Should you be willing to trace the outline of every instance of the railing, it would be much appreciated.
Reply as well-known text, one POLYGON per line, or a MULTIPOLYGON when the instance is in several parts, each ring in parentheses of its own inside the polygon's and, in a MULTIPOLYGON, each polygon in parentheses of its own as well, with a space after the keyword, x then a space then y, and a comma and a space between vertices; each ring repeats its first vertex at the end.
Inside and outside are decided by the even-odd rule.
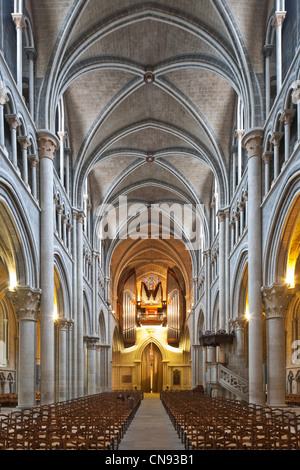
POLYGON ((218 367, 218 380, 221 385, 228 390, 236 395, 243 400, 248 401, 249 397, 249 385, 247 381, 243 378, 233 372, 225 367, 219 364, 218 367))

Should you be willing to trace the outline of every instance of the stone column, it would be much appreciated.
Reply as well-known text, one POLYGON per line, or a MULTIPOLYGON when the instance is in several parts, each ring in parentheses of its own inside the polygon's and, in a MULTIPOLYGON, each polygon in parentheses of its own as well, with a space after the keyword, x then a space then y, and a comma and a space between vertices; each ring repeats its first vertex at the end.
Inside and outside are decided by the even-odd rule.
POLYGON ((237 243, 239 239, 240 233, 240 226, 239 219, 240 215, 238 210, 237 209, 234 213, 235 227, 235 242, 237 243))
POLYGON ((262 242, 261 203, 261 165, 263 134, 263 129, 252 129, 243 137, 243 144, 247 150, 248 164, 248 283, 249 305, 249 402, 259 404, 265 403, 263 392, 263 362, 262 303, 261 289, 262 281, 262 263, 261 246, 262 242))
POLYGON ((241 180, 242 174, 242 139, 244 132, 245 131, 241 129, 237 129, 236 132, 237 141, 238 155, 238 185, 241 180))
POLYGON ((0 82, 0 147, 4 148, 5 144, 5 140, 4 123, 4 107, 7 102, 8 102, 9 98, 6 92, 6 90, 3 82, 0 82))
POLYGON ((69 147, 65 147, 64 150, 64 157, 66 164, 65 163, 66 177, 66 183, 65 187, 67 195, 70 196, 70 166, 71 150, 69 147))
POLYGON ((236 354, 239 358, 244 356, 244 332, 245 318, 237 318, 232 321, 235 332, 236 338, 236 354))
POLYGON ((72 364, 73 362, 72 371, 72 398, 78 397, 77 388, 77 377, 78 373, 77 366, 77 355, 78 351, 77 336, 77 319, 78 315, 77 306, 77 211, 72 211, 73 229, 73 241, 71 249, 72 249, 73 264, 72 271, 72 279, 73 283, 72 294, 72 307, 74 326, 72 332, 73 333, 72 338, 73 339, 72 346, 73 346, 72 353, 72 364))
POLYGON ((84 216, 83 212, 80 212, 77 217, 77 293, 76 291, 77 299, 77 367, 77 397, 83 396, 84 390, 84 369, 83 365, 84 355, 83 328, 83 228, 84 216))
POLYGON ((41 291, 27 286, 20 286, 12 290, 6 290, 7 295, 16 307, 16 311, 19 325, 19 366, 18 389, 18 408, 34 407, 36 403, 36 392, 35 387, 36 379, 36 328, 39 306, 41 295, 41 291))
POLYGON ((286 392, 285 387, 285 355, 285 316, 288 305, 294 293, 294 289, 288 288, 286 284, 274 284, 262 288, 262 293, 266 316, 267 338, 267 374, 268 396, 268 405, 275 406, 285 406, 285 396, 286 392))
POLYGON ((219 329, 225 329, 225 316, 226 299, 225 276, 225 215, 224 211, 218 211, 219 231, 219 329))
POLYGON ((25 184, 28 185, 28 149, 31 145, 31 143, 27 136, 23 136, 18 138, 18 140, 21 146, 22 152, 22 161, 23 165, 22 177, 25 184))
POLYGON ((205 324, 207 329, 211 329, 211 293, 210 289, 211 277, 211 273, 210 254, 210 250, 208 250, 203 252, 203 254, 205 262, 205 324))
POLYGON ((62 236, 63 242, 65 246, 66 248, 67 246, 67 228, 68 216, 64 214, 63 213, 62 220, 62 236))
POLYGON ((229 261, 230 249, 230 223, 229 225, 230 211, 228 207, 225 211, 225 285, 226 291, 225 298, 226 296, 225 309, 225 322, 227 333, 228 331, 229 324, 230 304, 230 265, 229 261))
POLYGON ((36 155, 31 154, 33 155, 28 156, 31 163, 31 172, 32 178, 31 187, 31 191, 34 198, 37 199, 37 170, 36 172, 38 160, 36 156, 36 155))
POLYGON ((63 131, 59 131, 58 134, 60 141, 60 178, 63 188, 64 186, 64 142, 66 138, 67 134, 63 131))
POLYGON ((35 49, 32 47, 26 47, 25 50, 28 59, 29 67, 29 110, 32 117, 34 118, 34 63, 36 55, 35 49))
POLYGON ((236 180, 236 166, 237 152, 237 148, 238 147, 234 146, 232 148, 232 193, 234 194, 237 185, 236 180))
POLYGON ((300 140, 300 80, 296 80, 292 85, 293 91, 291 95, 292 101, 297 107, 297 137, 298 143, 300 140))
POLYGON ((58 142, 55 136, 48 131, 44 130, 40 130, 37 134, 38 145, 39 149, 40 173, 40 205, 41 209, 40 226, 40 284, 42 292, 41 303, 40 325, 41 345, 41 404, 48 404, 54 402, 54 386, 55 382, 54 371, 54 320, 53 316, 54 310, 54 241, 53 218, 53 165, 58 142))
POLYGON ((231 246, 230 244, 231 248, 231 251, 233 251, 235 244, 235 223, 234 219, 231 219, 230 224, 229 223, 231 230, 231 246))
POLYGON ((266 116, 268 116, 270 111, 271 96, 270 91, 270 58, 273 52, 273 45, 265 45, 263 50, 265 59, 265 81, 266 91, 265 95, 266 103, 266 116))
POLYGON ((6 119, 8 122, 10 126, 11 133, 11 137, 12 157, 12 162, 17 169, 17 128, 20 124, 20 122, 17 116, 15 115, 6 115, 6 119))
POLYGON ((74 323, 73 319, 69 319, 67 325, 67 330, 68 328, 67 335, 67 398, 68 400, 74 398, 73 393, 73 353, 72 355, 73 349, 73 334, 72 336, 74 323))
POLYGON ((270 152, 265 152, 263 155, 263 160, 265 164, 265 168, 264 166, 265 172, 264 171, 265 176, 265 195, 267 195, 269 191, 270 187, 270 162, 273 155, 273 152, 272 152, 268 151, 270 152))
POLYGON ((242 201, 238 201, 237 205, 238 205, 239 212, 240 218, 239 216, 240 224, 240 234, 242 237, 242 235, 244 231, 244 212, 245 206, 243 202, 242 201))
POLYGON ((97 342, 96 349, 96 375, 97 373, 96 380, 96 393, 100 393, 102 392, 101 383, 101 374, 100 376, 101 370, 101 345, 98 343, 97 342))
POLYGON ((62 238, 62 217, 63 207, 59 205, 56 206, 56 211, 58 215, 57 218, 58 225, 57 228, 59 238, 62 238))
POLYGON ((90 337, 85 337, 85 339, 87 346, 87 364, 88 386, 88 395, 91 395, 96 393, 96 379, 97 375, 96 364, 96 349, 99 338, 95 336, 88 336, 90 337))
POLYGON ((278 132, 274 132, 271 139, 271 142, 274 146, 274 180, 276 180, 278 176, 280 171, 279 164, 279 151, 280 141, 283 135, 282 133, 278 132))
POLYGON ((282 82, 282 25, 286 15, 286 11, 275 11, 274 16, 273 22, 272 26, 276 28, 276 66, 277 88, 277 94, 279 93, 281 88, 282 82))
POLYGON ((23 43, 22 39, 23 29, 26 28, 26 22, 25 24, 23 13, 13 13, 12 16, 14 22, 16 27, 17 41, 17 86, 19 91, 22 97, 22 84, 23 72, 22 63, 23 47, 23 43))
POLYGON ((58 318, 56 321, 58 329, 58 343, 59 341, 58 348, 58 401, 65 401, 67 398, 67 342, 68 320, 65 318, 58 318))
POLYGON ((293 119, 295 114, 294 110, 289 109, 285 109, 281 117, 281 121, 284 123, 284 140, 285 158, 285 162, 289 159, 290 155, 290 130, 293 119))

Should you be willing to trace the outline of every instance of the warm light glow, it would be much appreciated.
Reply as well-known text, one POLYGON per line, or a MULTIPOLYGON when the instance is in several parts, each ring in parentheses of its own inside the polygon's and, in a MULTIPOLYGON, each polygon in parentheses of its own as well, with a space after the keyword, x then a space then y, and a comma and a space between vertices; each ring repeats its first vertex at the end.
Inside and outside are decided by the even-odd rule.
POLYGON ((250 317, 249 310, 248 306, 247 305, 245 312, 245 316, 248 321, 250 317))
POLYGON ((286 276, 286 283, 289 284, 290 287, 294 287, 295 286, 294 275, 294 270, 295 266, 294 265, 290 265, 287 267, 286 276))
POLYGON ((53 316, 54 321, 56 321, 58 318, 58 313, 57 300, 56 293, 54 290, 54 301, 53 316))
POLYGON ((11 271, 10 274, 10 284, 9 288, 10 290, 14 290, 17 285, 17 281, 16 274, 14 271, 11 271))
POLYGON ((245 309, 245 317, 248 321, 250 318, 249 307, 248 292, 247 290, 246 300, 245 309))

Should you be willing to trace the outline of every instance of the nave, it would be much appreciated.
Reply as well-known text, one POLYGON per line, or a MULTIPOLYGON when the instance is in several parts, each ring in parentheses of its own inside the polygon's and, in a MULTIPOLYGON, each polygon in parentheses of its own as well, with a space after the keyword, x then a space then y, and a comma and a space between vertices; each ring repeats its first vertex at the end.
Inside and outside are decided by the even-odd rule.
POLYGON ((183 391, 163 391, 159 393, 144 393, 140 391, 107 392, 45 406, 37 406, 31 409, 4 408, 0 414, 0 450, 94 450, 117 451, 157 450, 188 451, 217 451, 234 450, 238 451, 300 450, 300 415, 298 407, 275 408, 222 398, 213 398, 195 389, 183 391), (124 401, 118 398, 123 393, 124 401), (135 401, 127 400, 130 395, 135 401))

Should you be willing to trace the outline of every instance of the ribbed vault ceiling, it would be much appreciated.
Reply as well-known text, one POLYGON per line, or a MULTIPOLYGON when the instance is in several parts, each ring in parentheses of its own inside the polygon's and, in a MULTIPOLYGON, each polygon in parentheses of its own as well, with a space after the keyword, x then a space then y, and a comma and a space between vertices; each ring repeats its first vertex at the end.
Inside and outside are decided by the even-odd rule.
POLYGON ((63 94, 67 113, 67 122, 75 174, 73 202, 77 207, 82 197, 82 183, 88 174, 90 196, 95 207, 102 202, 111 202, 121 195, 127 195, 129 199, 147 203, 173 201, 204 203, 208 212, 215 178, 217 177, 222 203, 228 203, 229 171, 237 95, 243 99, 245 110, 245 122, 248 127, 257 123, 253 110, 262 106, 260 83, 263 72, 263 53, 262 48, 267 14, 272 2, 268 0, 170 0, 149 1, 136 0, 32 0, 27 3, 32 12, 36 41, 37 57, 36 74, 41 83, 37 120, 40 126, 54 129, 54 116, 58 100, 63 94), (154 82, 150 84, 144 82, 145 71, 154 72, 154 82), (145 162, 148 155, 155 156, 154 162, 145 162))

